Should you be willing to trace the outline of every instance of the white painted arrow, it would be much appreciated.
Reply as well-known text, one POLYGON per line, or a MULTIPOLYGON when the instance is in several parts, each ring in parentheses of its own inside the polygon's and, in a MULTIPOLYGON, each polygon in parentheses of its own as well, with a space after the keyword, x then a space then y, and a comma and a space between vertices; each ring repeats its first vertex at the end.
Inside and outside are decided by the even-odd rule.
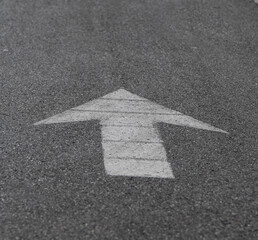
POLYGON ((43 124, 47 124, 78 121, 86 121, 94 119, 100 120, 102 135, 102 144, 104 151, 104 163, 107 174, 112 175, 117 175, 145 177, 174 178, 170 165, 167 161, 166 152, 163 146, 162 141, 154 124, 158 122, 162 122, 172 124, 225 133, 227 132, 173 110, 164 107, 129 92, 123 89, 120 89, 102 97, 66 111, 62 113, 36 123, 34 125, 43 124))

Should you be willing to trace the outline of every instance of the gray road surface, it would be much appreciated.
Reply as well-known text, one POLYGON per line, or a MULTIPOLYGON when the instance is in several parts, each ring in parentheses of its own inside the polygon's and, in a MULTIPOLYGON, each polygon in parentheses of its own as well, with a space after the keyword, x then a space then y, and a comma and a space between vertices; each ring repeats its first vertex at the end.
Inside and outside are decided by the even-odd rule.
POLYGON ((1 156, 0 169, 0 239, 34 239, 138 239, 258 239, 258 168, 257 164, 258 128, 258 6, 251 0, 102 0, 72 0, 34 0, 0 0, 0 132, 1 156), (122 87, 133 93, 167 107, 176 110, 229 132, 230 135, 170 125, 162 123, 157 125, 176 179, 167 179, 107 176, 104 169, 99 121, 33 126, 36 122, 116 90, 122 87))

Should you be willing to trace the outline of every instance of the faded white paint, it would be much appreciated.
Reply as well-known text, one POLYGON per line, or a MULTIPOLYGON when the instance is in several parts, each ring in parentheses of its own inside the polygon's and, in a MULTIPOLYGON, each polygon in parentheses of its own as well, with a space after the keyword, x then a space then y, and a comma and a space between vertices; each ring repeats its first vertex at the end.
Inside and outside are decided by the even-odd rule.
POLYGON ((174 178, 174 176, 171 170, 169 163, 166 161, 153 161, 134 159, 108 159, 108 161, 104 161, 104 163, 107 174, 112 175, 125 176, 146 177, 168 178, 174 178))
POLYGON ((201 129, 226 133, 227 132, 173 110, 164 107, 129 92, 123 89, 119 89, 98 99, 89 102, 34 124, 47 124, 64 122, 85 121, 95 119, 99 120, 102 127, 102 144, 104 152, 104 163, 107 174, 113 175, 147 177, 174 178, 170 165, 167 161, 166 153, 157 129, 155 127, 155 123, 162 122, 176 125, 185 126, 201 129))

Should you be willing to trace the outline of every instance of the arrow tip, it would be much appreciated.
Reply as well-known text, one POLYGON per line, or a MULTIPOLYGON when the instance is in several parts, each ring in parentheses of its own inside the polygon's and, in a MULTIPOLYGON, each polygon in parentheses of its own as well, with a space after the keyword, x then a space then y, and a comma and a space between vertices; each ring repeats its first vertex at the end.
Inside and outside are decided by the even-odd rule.
POLYGON ((44 123, 44 120, 37 122, 32 125, 36 126, 44 123))
POLYGON ((144 98, 132 93, 128 91, 123 88, 121 88, 116 91, 110 93, 102 97, 102 99, 109 99, 126 100, 148 100, 144 98))
POLYGON ((221 133, 228 134, 229 136, 229 132, 223 130, 218 128, 214 128, 213 131, 220 132, 221 133))

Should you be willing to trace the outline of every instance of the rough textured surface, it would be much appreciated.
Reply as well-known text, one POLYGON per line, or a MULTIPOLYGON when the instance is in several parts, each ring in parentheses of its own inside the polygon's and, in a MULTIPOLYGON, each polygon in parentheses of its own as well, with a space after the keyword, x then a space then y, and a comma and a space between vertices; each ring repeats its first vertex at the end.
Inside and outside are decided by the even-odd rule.
POLYGON ((257 239, 258 232, 257 221, 258 216, 257 187, 258 73, 257 63, 258 45, 258 6, 251 0, 222 0, 218 1, 192 0, 119 0, 30 1, 0 0, 0 135, 1 153, 0 178, 0 239, 180 239, 257 239), (223 134, 162 124, 158 125, 176 180, 111 177, 105 174, 101 144, 100 127, 98 122, 34 126, 33 123, 113 91, 120 87, 172 109, 176 110, 229 132, 229 137, 223 134))

